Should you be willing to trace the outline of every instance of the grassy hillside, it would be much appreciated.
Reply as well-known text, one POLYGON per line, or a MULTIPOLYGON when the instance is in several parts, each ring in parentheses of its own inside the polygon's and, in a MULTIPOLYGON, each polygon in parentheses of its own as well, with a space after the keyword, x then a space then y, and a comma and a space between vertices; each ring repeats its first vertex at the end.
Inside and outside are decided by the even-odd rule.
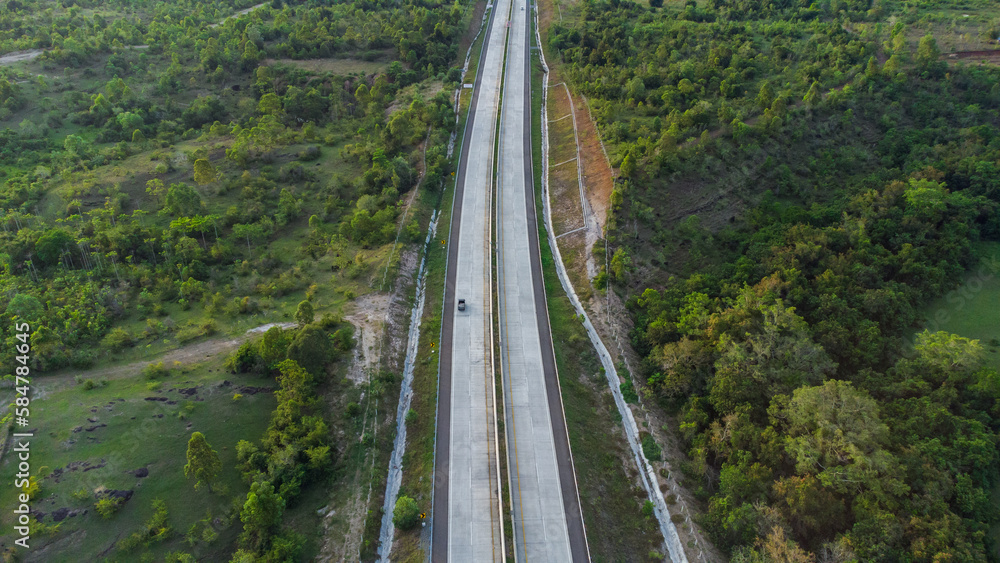
MULTIPOLYGON (((450 96, 459 77, 458 47, 473 15, 468 3, 274 2, 79 2, 74 5, 25 0, 0 6, 0 294, 0 362, 13 366, 18 321, 31 324, 32 424, 52 439, 33 451, 37 543, 43 560, 98 559, 125 560, 227 560, 241 547, 240 557, 303 560, 350 547, 326 545, 327 527, 361 545, 367 506, 356 506, 354 493, 379 480, 374 463, 390 442, 368 436, 394 409, 368 407, 378 398, 395 401, 395 374, 374 373, 355 384, 345 378, 345 361, 327 357, 304 384, 277 356, 309 361, 294 349, 332 339, 359 296, 394 288, 403 250, 422 237, 442 179, 451 173, 446 144, 455 124, 450 96), (306 327, 286 334, 277 355, 251 375, 230 373, 221 363, 249 329, 278 321, 306 327), (188 503, 193 484, 182 477, 187 439, 201 431, 223 461, 217 490, 188 503), (280 522, 248 532, 240 517, 253 482, 270 483, 286 505, 280 522), (178 349, 213 350, 213 359, 187 358, 166 377, 147 380, 133 363, 178 349), (133 493, 108 521, 94 512, 106 489, 133 493), (234 396, 240 386, 278 388, 283 384, 310 397, 299 407, 288 406, 287 390, 234 396), (235 447, 241 440, 280 460, 259 468, 247 448, 238 460, 235 447), (55 509, 88 510, 54 524, 55 509), (153 525, 137 547, 127 538, 153 525), (172 395, 196 386, 198 400, 172 395), (316 436, 299 437, 294 428, 313 428, 316 436), (166 519, 153 506, 157 497, 165 501, 166 519), (142 479, 126 473, 144 467, 150 474, 142 479)), ((14 538, 8 513, 0 523, 4 538, 14 538)), ((359 353, 361 372, 375 349, 359 353)), ((11 410, 4 408, 4 429, 10 431, 11 410)), ((6 455, 2 472, 14 471, 6 455)))

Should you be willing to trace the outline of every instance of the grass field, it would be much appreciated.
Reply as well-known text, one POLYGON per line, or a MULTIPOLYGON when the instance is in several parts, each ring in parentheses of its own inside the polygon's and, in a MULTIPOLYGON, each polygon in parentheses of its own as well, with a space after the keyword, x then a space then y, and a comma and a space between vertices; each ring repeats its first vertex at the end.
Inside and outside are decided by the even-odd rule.
POLYGON ((930 303, 924 311, 927 321, 925 327, 932 332, 942 330, 980 341, 986 350, 988 361, 995 367, 1000 369, 1000 243, 982 243, 976 250, 981 259, 980 263, 969 271, 961 284, 944 296, 930 303))
MULTIPOLYGON (((159 559, 168 551, 183 550, 210 561, 228 558, 228 554, 216 550, 229 548, 241 527, 231 511, 234 499, 245 499, 246 489, 235 466, 235 445, 241 439, 257 441, 268 424, 275 402, 271 392, 250 393, 246 387, 274 387, 273 379, 236 376, 223 372, 220 359, 175 369, 164 379, 149 381, 138 373, 128 379, 117 379, 89 390, 68 376, 37 379, 31 417, 35 437, 31 441, 31 458, 40 462, 32 467, 32 475, 49 475, 41 480, 41 490, 32 503, 32 509, 46 513, 42 523, 53 523, 52 513, 62 508, 80 512, 64 519, 54 537, 32 537, 32 553, 39 561, 63 561, 96 560, 98 553, 117 561, 138 560, 146 550, 141 549, 126 555, 109 550, 115 542, 135 531, 153 514, 152 501, 159 498, 167 503, 171 533, 166 540, 147 551, 159 559), (194 431, 202 431, 221 457, 223 468, 212 493, 194 489, 184 476, 187 442, 194 431), (94 509, 97 490, 133 491, 131 497, 111 519, 100 518, 94 509), (190 526, 210 514, 210 527, 220 536, 211 543, 200 539, 193 547, 182 541, 190 526), (141 478, 134 472, 143 468, 149 475, 141 478)), ((12 482, 16 468, 7 455, 0 472, 4 482, 12 482)), ((14 506, 14 487, 0 489, 0 505, 14 506)), ((11 512, 0 514, 4 537, 11 538, 11 512)))

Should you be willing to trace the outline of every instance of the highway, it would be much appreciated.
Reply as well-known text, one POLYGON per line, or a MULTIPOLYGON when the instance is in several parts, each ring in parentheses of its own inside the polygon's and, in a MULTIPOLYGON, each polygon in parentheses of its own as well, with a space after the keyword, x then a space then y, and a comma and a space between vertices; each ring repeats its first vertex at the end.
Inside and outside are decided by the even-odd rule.
POLYGON ((529 11, 524 0, 513 0, 501 120, 496 227, 497 231, 498 312, 500 336, 500 356, 504 387, 508 469, 510 480, 515 560, 529 562, 589 561, 589 557, 553 353, 540 260, 531 157, 530 57, 529 11))
POLYGON ((495 3, 481 56, 459 164, 452 218, 442 325, 437 436, 436 442, 431 555, 433 561, 475 562, 504 561, 497 431, 492 325, 491 218, 496 121, 500 98, 500 87, 507 16, 512 0, 500 0, 495 3), (457 311, 456 299, 466 299, 466 311, 457 311))
POLYGON ((513 525, 514 562, 551 562, 590 561, 551 341, 541 267, 531 159, 529 25, 527 0, 500 0, 494 4, 482 53, 460 157, 450 235, 443 315, 431 542, 431 560, 456 562, 507 561, 501 514, 509 514, 513 525), (507 475, 499 473, 499 438, 496 417, 504 416, 507 475), (496 287, 491 272, 492 244, 496 243, 496 287), (499 376, 503 391, 503 412, 494 391, 499 376), (501 497, 501 479, 509 483, 509 496, 501 497), (493 342, 499 341, 499 358, 493 358, 493 342), (465 299, 466 310, 457 310, 457 299, 465 299), (500 331, 494 336, 494 318, 500 331))

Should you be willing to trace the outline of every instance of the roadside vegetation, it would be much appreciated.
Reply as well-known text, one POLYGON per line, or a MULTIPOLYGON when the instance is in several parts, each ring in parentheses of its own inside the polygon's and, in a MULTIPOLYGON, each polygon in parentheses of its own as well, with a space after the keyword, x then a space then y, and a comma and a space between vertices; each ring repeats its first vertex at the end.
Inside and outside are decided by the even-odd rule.
MULTIPOLYGON (((392 438, 374 429, 388 424, 399 378, 385 368, 360 380, 347 380, 353 329, 342 317, 355 309, 354 300, 374 291, 390 291, 401 268, 400 254, 421 240, 445 178, 450 178, 447 142, 455 126, 451 96, 461 75, 458 46, 474 12, 465 3, 84 2, 69 6, 25 0, 0 7, 0 363, 12 363, 14 319, 31 321, 31 362, 39 389, 52 387, 31 412, 49 434, 78 442, 69 451, 37 451, 42 498, 72 512, 89 502, 92 509, 58 520, 39 505, 38 540, 56 557, 187 560, 304 560, 358 548, 364 560, 374 558, 379 494, 352 496, 370 485, 377 489, 392 438), (187 421, 177 432, 145 432, 141 442, 156 453, 135 462, 163 466, 153 480, 122 483, 124 462, 106 463, 118 440, 81 440, 72 430, 83 424, 75 406, 57 413, 55 402, 77 405, 73 398, 106 393, 122 407, 119 422, 162 415, 179 373, 198 372, 205 385, 221 389, 210 406, 197 400, 170 402, 166 414, 187 421), (299 324, 299 329, 275 329, 238 347, 225 370, 217 358, 118 373, 128 364, 201 341, 229 340, 267 323, 299 324), (200 432, 193 466, 184 454, 192 432, 200 432), (199 482, 199 494, 189 508, 175 503, 199 482), (323 530, 336 530, 342 538, 330 543, 323 530)), ((380 348, 360 351, 361 372, 380 348)))
POLYGON ((645 508, 646 492, 638 484, 637 470, 626 441, 620 415, 608 390, 603 368, 585 331, 558 279, 543 216, 542 185, 541 93, 543 76, 540 57, 532 56, 532 158, 539 242, 549 318, 565 417, 591 559, 595 561, 662 561, 661 545, 663 540, 651 511, 645 508))
POLYGON ((699 523, 734 561, 768 561, 779 552, 786 561, 997 560, 997 503, 1000 378, 989 350, 1000 326, 967 307, 928 333, 927 304, 962 286, 964 272, 988 263, 999 234, 1000 70, 989 64, 966 65, 947 54, 954 49, 988 49, 1000 34, 1000 14, 989 2, 969 2, 958 11, 949 2, 763 2, 740 0, 677 3, 582 0, 549 28, 549 44, 562 60, 561 71, 576 91, 586 95, 618 172, 606 233, 612 250, 607 270, 594 281, 598 289, 606 283, 625 301, 634 322, 631 345, 643 359, 636 390, 672 416, 672 429, 689 459, 677 461, 704 510, 699 523), (970 324, 980 325, 977 342, 960 333, 970 324))

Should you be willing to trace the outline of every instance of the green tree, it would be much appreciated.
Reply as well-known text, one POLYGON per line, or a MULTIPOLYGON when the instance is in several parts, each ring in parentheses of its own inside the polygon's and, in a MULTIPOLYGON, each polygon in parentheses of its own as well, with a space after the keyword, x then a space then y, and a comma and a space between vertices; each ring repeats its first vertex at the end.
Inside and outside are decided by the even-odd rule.
POLYGON ((272 483, 268 481, 258 482, 252 484, 246 500, 240 514, 244 529, 241 539, 244 546, 254 551, 260 551, 267 546, 271 537, 281 522, 285 506, 285 500, 275 491, 272 483))
POLYGON ((35 297, 29 294, 21 292, 14 295, 14 296, 7 305, 6 312, 8 316, 17 321, 22 321, 35 322, 41 319, 44 309, 42 303, 35 297))
POLYGON ((719 337, 717 345, 718 358, 715 363, 715 373, 709 394, 711 402, 719 413, 731 413, 741 404, 745 403, 761 413, 773 395, 787 393, 804 384, 817 384, 836 367, 821 346, 812 341, 805 321, 781 301, 768 294, 760 297, 752 288, 746 288, 737 298, 732 308, 718 315, 717 322, 730 328, 719 337))
POLYGON ((941 331, 933 333, 926 330, 916 336, 915 348, 922 360, 937 369, 944 371, 949 371, 962 369, 975 370, 979 368, 985 358, 985 351, 978 340, 971 340, 967 338, 941 331))
POLYGON ((646 95, 646 87, 641 77, 637 76, 627 82, 625 89, 626 99, 630 99, 636 102, 640 102, 644 100, 646 95))
POLYGON ((781 407, 776 411, 779 417, 787 422, 785 449, 796 465, 796 470, 800 475, 815 474, 823 486, 840 493, 857 493, 866 488, 896 494, 904 492, 908 487, 899 480, 898 462, 887 449, 889 442, 889 428, 881 419, 878 406, 868 393, 854 388, 850 382, 830 380, 821 385, 796 389, 786 407, 781 407))
POLYGON ((194 432, 189 441, 187 451, 187 464, 183 467, 186 478, 196 478, 195 489, 199 489, 202 484, 206 484, 210 493, 212 491, 211 484, 221 470, 222 465, 218 454, 207 442, 203 434, 199 432, 194 432))
POLYGON ((419 520, 419 508, 415 500, 410 497, 402 494, 397 500, 393 512, 393 524, 398 528, 402 530, 408 530, 413 528, 419 520))
POLYGON ((902 61, 900 56, 893 54, 886 62, 883 67, 883 72, 888 78, 892 78, 896 76, 898 72, 900 72, 902 68, 902 61))
POLYGON ((934 37, 929 33, 922 37, 919 43, 916 55, 916 61, 921 68, 926 70, 931 68, 938 63, 940 55, 940 51, 934 37))
POLYGON ((620 168, 620 171, 623 178, 630 178, 634 175, 636 168, 634 161, 631 154, 627 154, 622 161, 620 168))
POLYGON ((879 74, 879 69, 877 59, 873 54, 868 60, 865 72, 866 77, 870 79, 876 78, 879 74))
POLYGON ((64 252, 76 246, 73 236, 61 229, 50 229, 43 234, 38 240, 35 245, 35 249, 36 255, 42 263, 48 266, 56 265, 60 260, 64 252))
POLYGON ((770 82, 765 80, 762 84, 755 101, 759 108, 762 110, 770 107, 774 100, 775 94, 771 85, 770 82))
POLYGON ((163 181, 155 177, 154 179, 148 180, 146 184, 146 193, 161 201, 165 198, 167 191, 166 187, 163 181))
POLYGON ((244 71, 248 71, 256 67, 260 60, 260 51, 256 44, 252 41, 247 41, 241 58, 241 65, 244 71))
POLYGON ((307 299, 298 304, 295 316, 297 322, 300 326, 304 326, 313 322, 314 316, 314 309, 312 304, 307 299))
POLYGON ((262 96, 258 104, 258 112, 265 115, 279 116, 282 112, 282 102, 280 97, 276 94, 272 92, 268 92, 262 96))
POLYGON ((803 97, 803 101, 811 108, 816 107, 820 102, 822 98, 820 93, 818 81, 813 81, 806 95, 803 97))
POLYGON ((311 374, 318 377, 324 375, 326 365, 333 356, 332 344, 327 334, 320 328, 315 325, 306 325, 298 331, 294 339, 289 345, 287 351, 287 358, 296 362, 311 374))
POLYGON ((215 181, 217 177, 216 171, 210 162, 206 158, 195 159, 194 166, 194 181, 201 185, 209 184, 215 181))
POLYGON ((93 103, 89 109, 89 113, 94 123, 99 125, 104 123, 105 120, 113 115, 113 109, 111 105, 101 92, 92 97, 93 103))
POLYGON ((197 214, 202 209, 202 202, 201 197, 196 189, 184 183, 176 183, 171 185, 167 191, 165 201, 165 209, 176 216, 189 216, 197 214))
POLYGON ((123 80, 117 76, 115 76, 106 84, 105 89, 108 95, 109 100, 114 103, 118 103, 132 96, 132 90, 127 86, 123 80))
POLYGON ((133 112, 126 111, 117 115, 115 120, 123 132, 126 133, 136 130, 144 124, 143 118, 139 115, 133 112))
POLYGON ((626 274, 631 267, 632 262, 631 257, 628 251, 625 247, 619 247, 615 252, 611 259, 610 270, 611 275, 616 281, 620 281, 624 280, 626 274))

